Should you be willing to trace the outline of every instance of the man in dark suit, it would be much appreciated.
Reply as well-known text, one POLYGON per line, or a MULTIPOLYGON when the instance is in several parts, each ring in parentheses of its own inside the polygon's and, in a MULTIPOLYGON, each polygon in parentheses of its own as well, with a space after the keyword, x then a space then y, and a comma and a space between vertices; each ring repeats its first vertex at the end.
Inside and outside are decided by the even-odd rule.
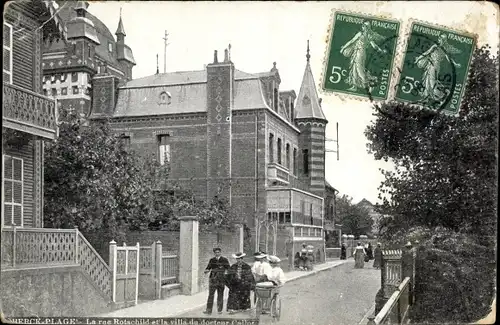
POLYGON ((222 256, 221 249, 217 247, 213 249, 215 257, 211 258, 205 270, 205 274, 210 272, 209 281, 209 294, 207 302, 206 310, 203 312, 206 314, 211 314, 212 312, 214 296, 217 290, 217 305, 218 313, 221 314, 223 310, 223 303, 225 284, 225 272, 229 269, 230 265, 228 259, 222 256))

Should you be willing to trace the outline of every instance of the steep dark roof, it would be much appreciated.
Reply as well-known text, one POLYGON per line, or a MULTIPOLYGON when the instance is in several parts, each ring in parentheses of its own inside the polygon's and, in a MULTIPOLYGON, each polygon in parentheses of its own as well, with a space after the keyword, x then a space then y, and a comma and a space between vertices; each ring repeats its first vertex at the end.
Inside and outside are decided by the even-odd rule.
MULTIPOLYGON (((90 13, 88 11, 85 16, 93 23, 100 43, 96 48, 96 54, 104 61, 116 68, 120 68, 121 66, 116 57, 116 41, 113 35, 102 21, 90 13), (108 47, 108 43, 112 43, 113 49, 112 53, 109 52, 108 47)), ((60 7, 59 15, 62 21, 66 23, 76 16, 76 13, 74 9, 78 2, 76 1, 58 1, 59 9, 60 7)), ((55 44, 49 48, 49 51, 59 50, 61 46, 55 44)))

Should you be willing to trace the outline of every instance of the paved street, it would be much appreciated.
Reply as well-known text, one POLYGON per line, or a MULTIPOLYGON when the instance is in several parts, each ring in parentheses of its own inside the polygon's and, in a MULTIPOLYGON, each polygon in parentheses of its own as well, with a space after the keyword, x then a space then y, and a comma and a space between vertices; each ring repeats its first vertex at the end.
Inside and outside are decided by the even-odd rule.
MULTIPOLYGON (((300 325, 357 325, 373 305, 376 293, 380 286, 380 270, 374 270, 371 266, 373 261, 365 265, 364 269, 353 269, 354 263, 351 258, 347 263, 312 276, 297 280, 288 284, 281 290, 282 308, 282 314, 279 324, 300 325)), ((204 317, 203 307, 194 311, 180 315, 182 317, 204 317)), ((225 311, 222 318, 251 318, 250 313, 229 315, 225 311)), ((260 324, 272 324, 272 319, 267 315, 262 315, 260 324)))

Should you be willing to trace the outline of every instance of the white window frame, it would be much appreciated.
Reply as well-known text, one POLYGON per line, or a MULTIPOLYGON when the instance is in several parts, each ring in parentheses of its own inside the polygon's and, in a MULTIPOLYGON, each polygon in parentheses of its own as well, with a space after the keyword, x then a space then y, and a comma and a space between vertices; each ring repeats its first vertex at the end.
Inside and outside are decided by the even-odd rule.
POLYGON ((10 47, 3 45, 3 49, 8 50, 10 53, 10 63, 9 61, 10 68, 10 72, 7 71, 3 69, 3 73, 7 74, 10 76, 9 83, 12 84, 13 82, 13 27, 11 24, 4 22, 3 24, 5 29, 5 26, 8 26, 10 29, 10 47))
MULTIPOLYGON (((14 157, 10 155, 6 155, 4 154, 2 158, 2 211, 2 228, 7 227, 12 227, 14 220, 14 206, 21 206, 21 224, 15 227, 24 227, 24 161, 22 158, 14 157), (9 181, 13 183, 21 183, 21 203, 6 202, 5 197, 5 181, 9 181), (8 157, 12 159, 12 171, 14 174, 14 160, 19 160, 21 163, 21 180, 14 180, 11 175, 8 177, 6 177, 5 172, 5 158, 8 157), (12 210, 11 208, 12 213, 10 217, 11 219, 10 225, 6 225, 5 222, 6 215, 5 208, 6 205, 12 205, 12 210)), ((14 193, 14 186, 12 189, 12 193, 14 193)))
POLYGON ((161 166, 172 163, 171 162, 171 147, 169 143, 162 143, 161 141, 162 137, 169 138, 169 135, 165 134, 161 134, 159 135, 158 136, 158 152, 159 162, 161 166))

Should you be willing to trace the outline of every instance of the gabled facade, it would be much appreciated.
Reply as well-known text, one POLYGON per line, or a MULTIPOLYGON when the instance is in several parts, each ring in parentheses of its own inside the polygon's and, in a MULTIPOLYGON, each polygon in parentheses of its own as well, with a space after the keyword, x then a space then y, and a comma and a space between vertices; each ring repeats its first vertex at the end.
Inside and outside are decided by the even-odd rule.
POLYGON ((324 135, 327 122, 322 111, 309 61, 309 52, 298 98, 294 90, 280 90, 281 79, 276 64, 267 72, 251 74, 238 70, 230 59, 230 52, 226 49, 222 61, 215 50, 213 60, 204 70, 161 73, 129 81, 116 89, 118 82, 110 73, 102 73, 95 76, 93 104, 91 118, 109 117, 117 135, 142 155, 156 155, 161 164, 169 164, 171 180, 193 191, 198 198, 210 200, 216 196, 227 199, 244 218, 254 233, 255 248, 288 256, 291 260, 301 244, 307 242, 316 247, 318 258, 324 258, 323 222, 325 185, 324 174, 324 135))
POLYGON ((55 100, 42 95, 42 42, 58 42, 65 37, 65 31, 57 12, 57 5, 49 1, 29 0, 31 1, 12 1, 5 6, 3 26, 3 90, 2 131, 3 135, 2 148, 2 210, 1 221, 2 229, 14 226, 20 227, 43 227, 43 142, 56 139, 58 118, 55 100))

